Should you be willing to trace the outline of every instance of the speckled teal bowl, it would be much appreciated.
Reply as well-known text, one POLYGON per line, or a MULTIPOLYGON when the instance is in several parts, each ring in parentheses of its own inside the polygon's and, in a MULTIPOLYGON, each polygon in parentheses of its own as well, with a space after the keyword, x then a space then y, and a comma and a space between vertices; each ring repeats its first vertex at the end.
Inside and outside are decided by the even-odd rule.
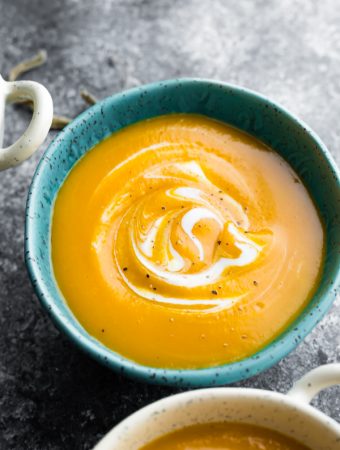
POLYGON ((27 204, 25 249, 26 261, 30 277, 38 297, 58 327, 82 349, 99 361, 116 371, 148 382, 184 386, 202 386, 219 385, 234 382, 254 375, 273 365, 295 348, 320 320, 330 307, 336 296, 336 290, 340 280, 340 216, 340 183, 337 168, 325 146, 311 129, 284 109, 263 96, 242 88, 214 81, 195 79, 181 79, 161 82, 143 86, 109 97, 85 111, 60 133, 46 151, 38 166, 29 191, 27 204), (97 143, 110 134, 128 125, 141 120, 170 113, 199 113, 230 124, 255 136, 277 151, 295 170, 304 182, 318 207, 326 228, 326 257, 324 271, 320 285, 310 304, 292 325, 272 343, 256 354, 239 362, 212 368, 193 370, 169 370, 143 366, 125 358, 107 348, 87 333, 70 311, 56 284, 51 263, 50 227, 54 201, 59 188, 76 162, 97 143))

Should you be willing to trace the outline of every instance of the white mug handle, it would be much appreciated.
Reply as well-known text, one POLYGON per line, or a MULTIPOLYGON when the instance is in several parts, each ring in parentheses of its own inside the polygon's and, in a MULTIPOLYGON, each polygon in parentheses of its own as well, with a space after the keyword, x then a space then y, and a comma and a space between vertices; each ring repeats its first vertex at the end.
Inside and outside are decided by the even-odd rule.
POLYGON ((335 363, 321 366, 311 371, 305 375, 299 380, 293 384, 293 386, 287 394, 297 400, 305 402, 310 403, 314 396, 318 394, 322 390, 329 387, 336 385, 340 385, 340 364, 335 363))
POLYGON ((11 102, 20 99, 30 99, 33 103, 33 113, 31 121, 28 127, 21 137, 13 144, 5 148, 0 148, 0 171, 17 165, 32 155, 42 143, 46 137, 50 128, 53 117, 53 104, 51 96, 45 87, 36 82, 26 80, 10 82, 3 80, 0 75, 0 129, 0 147, 2 143, 2 139, 4 123, 4 115, 6 102, 11 102))

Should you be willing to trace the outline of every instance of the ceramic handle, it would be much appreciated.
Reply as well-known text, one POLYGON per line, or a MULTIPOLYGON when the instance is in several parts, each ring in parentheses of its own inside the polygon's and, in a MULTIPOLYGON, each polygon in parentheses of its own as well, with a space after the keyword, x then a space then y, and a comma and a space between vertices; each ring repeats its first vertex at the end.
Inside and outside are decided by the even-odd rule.
MULTIPOLYGON (((33 113, 31 121, 28 127, 21 137, 13 144, 5 148, 0 148, 0 170, 4 170, 20 163, 32 155, 37 149, 46 137, 51 126, 53 115, 53 105, 51 96, 45 87, 38 83, 31 81, 23 81, 7 82, 0 77, 0 110, 2 117, 0 117, 0 123, 2 120, 4 125, 4 114, 6 102, 13 102, 19 99, 30 99, 33 103, 33 113)), ((3 134, 3 127, 0 133, 3 134)))
POLYGON ((312 400, 314 396, 324 389, 338 384, 340 385, 340 364, 330 364, 328 365, 321 366, 311 371, 305 375, 299 380, 295 383, 287 395, 291 396, 297 400, 302 401, 308 403, 312 400))

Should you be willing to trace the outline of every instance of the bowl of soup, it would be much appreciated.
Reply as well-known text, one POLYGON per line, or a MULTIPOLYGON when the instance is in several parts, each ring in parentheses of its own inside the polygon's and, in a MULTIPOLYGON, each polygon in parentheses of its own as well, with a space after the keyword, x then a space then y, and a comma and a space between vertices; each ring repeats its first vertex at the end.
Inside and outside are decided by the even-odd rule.
POLYGON ((330 364, 313 370, 296 383, 287 395, 264 390, 243 388, 213 388, 190 391, 165 398, 145 407, 133 414, 115 427, 97 444, 94 450, 225 450, 338 450, 340 439, 340 425, 335 421, 308 404, 321 389, 340 383, 340 364, 330 364))
POLYGON ((274 364, 295 348, 327 311, 335 298, 339 280, 340 200, 339 177, 335 164, 322 142, 307 126, 284 109, 261 95, 239 87, 208 80, 180 79, 143 86, 109 97, 87 110, 60 133, 44 154, 35 173, 28 197, 26 223, 26 264, 38 297, 55 322, 81 349, 114 370, 150 382, 185 386, 215 385, 233 382, 256 374, 274 364))

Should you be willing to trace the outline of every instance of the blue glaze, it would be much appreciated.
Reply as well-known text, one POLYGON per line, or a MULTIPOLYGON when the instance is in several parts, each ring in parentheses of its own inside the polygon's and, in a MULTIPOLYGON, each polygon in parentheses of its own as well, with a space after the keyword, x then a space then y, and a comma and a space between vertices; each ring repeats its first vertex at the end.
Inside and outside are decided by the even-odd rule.
POLYGON ((181 79, 160 82, 136 88, 107 98, 93 106, 79 116, 59 134, 47 150, 39 163, 30 188, 27 201, 25 238, 25 258, 31 281, 40 300, 57 326, 83 350, 100 362, 114 370, 147 382, 180 386, 210 386, 230 383, 253 376, 275 364, 297 346, 327 312, 335 298, 340 279, 340 216, 340 183, 338 170, 326 147, 310 128, 283 108, 257 93, 238 87, 214 81, 195 79, 181 79), (53 273, 51 259, 50 227, 54 201, 59 188, 77 160, 106 136, 128 125, 141 120, 169 113, 199 113, 228 123, 255 136, 277 151, 299 174, 313 198, 325 225, 326 235, 326 248, 325 267, 320 285, 310 304, 292 325, 282 335, 260 352, 242 361, 213 368, 194 370, 170 370, 146 367, 129 360, 110 350, 88 334, 73 315, 58 289, 53 273))

